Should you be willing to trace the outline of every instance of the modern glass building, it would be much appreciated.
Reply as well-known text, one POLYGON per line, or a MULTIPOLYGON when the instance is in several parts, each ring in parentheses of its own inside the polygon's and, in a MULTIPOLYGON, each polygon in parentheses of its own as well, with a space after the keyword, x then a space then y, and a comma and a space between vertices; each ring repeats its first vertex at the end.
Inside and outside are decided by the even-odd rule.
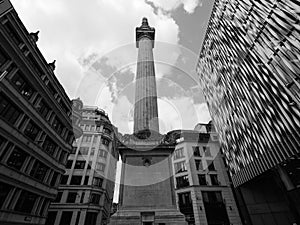
MULTIPOLYGON (((287 214, 284 222, 278 224, 285 224, 299 221, 299 211, 300 161, 299 157, 300 149, 300 41, 300 2, 295 0, 280 1, 216 0, 213 9, 201 49, 197 66, 197 71, 204 94, 221 142, 235 187, 250 187, 253 182, 260 182, 261 187, 276 189, 275 196, 282 192, 285 199, 277 200, 283 204, 279 207, 287 214), (267 182, 267 178, 273 180, 264 185, 264 181, 258 179, 263 177, 267 182), (277 191, 276 187, 280 187, 277 191)), ((253 224, 265 224, 258 222, 263 218, 251 217, 253 224)), ((267 211, 276 222, 275 211, 267 211)), ((247 207, 250 215, 256 214, 247 207)), ((258 193, 254 186, 249 189, 258 193)))

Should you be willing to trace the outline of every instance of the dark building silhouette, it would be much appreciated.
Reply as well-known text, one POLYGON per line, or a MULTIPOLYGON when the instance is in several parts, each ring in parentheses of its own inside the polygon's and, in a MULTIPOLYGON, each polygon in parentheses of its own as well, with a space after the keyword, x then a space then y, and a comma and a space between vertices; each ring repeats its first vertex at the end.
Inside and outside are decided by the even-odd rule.
POLYGON ((248 1, 244 0, 226 1, 215 0, 213 9, 199 57, 197 69, 203 91, 212 117, 220 138, 233 183, 237 190, 238 198, 246 223, 255 225, 266 224, 299 224, 300 204, 300 165, 299 153, 300 145, 300 64, 299 60, 300 50, 299 38, 300 34, 299 24, 300 6, 299 2, 294 0, 280 1, 248 1))
MULTIPOLYGON (((37 46, 38 32, 29 34, 9 1, 5 0, 0 2, 0 132, 0 225, 44 224, 50 202, 55 199, 60 178, 65 170, 65 165, 68 155, 72 148, 72 143, 74 139, 74 133, 77 137, 81 135, 80 129, 76 128, 74 132, 71 119, 72 111, 72 104, 54 73, 55 63, 47 63, 37 46)), ((77 122, 73 121, 75 126, 77 122)))

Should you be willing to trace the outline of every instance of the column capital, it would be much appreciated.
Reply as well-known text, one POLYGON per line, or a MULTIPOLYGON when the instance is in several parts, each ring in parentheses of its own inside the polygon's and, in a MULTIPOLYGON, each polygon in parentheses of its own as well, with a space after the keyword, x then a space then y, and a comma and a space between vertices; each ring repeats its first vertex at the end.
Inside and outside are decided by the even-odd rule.
POLYGON ((136 27, 136 47, 139 48, 139 42, 141 38, 145 37, 149 38, 152 42, 152 47, 154 47, 155 33, 155 28, 149 26, 147 18, 144 17, 142 20, 142 25, 140 27, 136 27))

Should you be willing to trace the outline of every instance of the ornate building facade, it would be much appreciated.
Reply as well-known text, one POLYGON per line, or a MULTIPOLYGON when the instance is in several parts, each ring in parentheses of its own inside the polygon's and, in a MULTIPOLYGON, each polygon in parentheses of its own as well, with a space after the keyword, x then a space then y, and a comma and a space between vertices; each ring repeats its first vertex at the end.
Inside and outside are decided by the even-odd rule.
POLYGON ((300 131, 300 64, 299 59, 300 51, 299 34, 300 5, 298 1, 257 1, 235 0, 216 0, 213 9, 199 57, 197 71, 204 94, 221 142, 233 182, 241 195, 241 206, 245 214, 245 222, 256 224, 264 224, 271 223, 286 224, 299 223, 300 207, 300 172, 299 167, 300 131))
MULTIPOLYGON (((72 110, 72 103, 54 74, 55 63, 47 63, 37 46, 38 33, 28 33, 9 0, 0 1, 0 125, 0 225, 44 224, 50 202, 55 199, 60 178, 64 172, 68 155, 71 150, 74 136, 71 118, 72 110)), ((80 136, 81 130, 77 128, 76 135, 80 136)))
POLYGON ((174 180, 177 203, 181 211, 185 216, 188 224, 195 225, 224 224, 242 225, 238 210, 232 190, 231 183, 224 162, 224 157, 221 152, 217 134, 211 123, 207 124, 198 124, 194 130, 177 130, 169 132, 176 136, 176 146, 172 157, 174 176, 174 180))
POLYGON ((115 128, 111 123, 106 113, 96 107, 82 106, 82 102, 79 99, 75 100, 76 108, 80 110, 82 117, 80 121, 80 127, 83 131, 82 137, 78 138, 73 145, 73 149, 67 161, 66 168, 66 172, 62 177, 59 188, 57 198, 51 204, 46 225, 85 225, 108 224, 110 216, 114 190, 114 185, 116 169, 116 164, 118 157, 115 141, 115 128))

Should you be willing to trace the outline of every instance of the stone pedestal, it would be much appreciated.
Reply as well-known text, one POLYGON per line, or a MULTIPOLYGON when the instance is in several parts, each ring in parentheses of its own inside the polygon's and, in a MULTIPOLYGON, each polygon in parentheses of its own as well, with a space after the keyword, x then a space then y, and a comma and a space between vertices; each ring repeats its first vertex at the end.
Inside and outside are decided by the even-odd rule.
POLYGON ((161 224, 168 225, 183 225, 187 224, 184 215, 177 210, 174 188, 171 159, 171 154, 175 147, 171 145, 150 145, 148 141, 143 144, 137 143, 134 145, 130 145, 119 147, 119 152, 122 158, 123 163, 122 168, 120 192, 119 205, 119 210, 110 218, 110 225, 142 225, 147 224, 157 225, 161 224))
POLYGON ((187 222, 185 220, 183 215, 176 209, 158 209, 154 210, 148 209, 133 210, 127 209, 119 209, 111 218, 111 220, 110 225, 143 225, 148 223, 154 225, 164 224, 165 225, 187 225, 187 222))

